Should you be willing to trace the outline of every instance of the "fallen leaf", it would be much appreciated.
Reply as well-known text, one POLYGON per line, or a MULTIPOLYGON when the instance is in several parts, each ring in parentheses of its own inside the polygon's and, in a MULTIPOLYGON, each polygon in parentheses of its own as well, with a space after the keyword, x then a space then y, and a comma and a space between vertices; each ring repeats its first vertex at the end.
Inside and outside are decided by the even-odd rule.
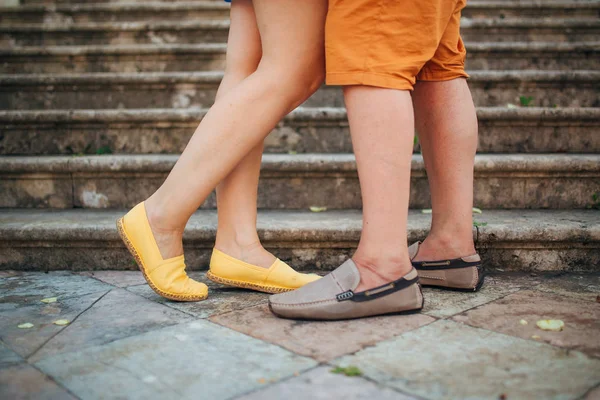
POLYGON ((474 207, 473 206, 472 211, 473 213, 482 214, 482 210, 478 208, 474 207))
POLYGON ((48 304, 50 303, 54 303, 58 300, 57 299, 56 297, 52 297, 50 298, 46 298, 41 300, 41 302, 48 304))
POLYGON ((561 320, 540 320, 535 324, 541 329, 547 331, 556 331, 554 332, 562 331, 565 325, 563 321, 561 320))
POLYGON ((537 335, 534 335, 530 337, 535 340, 539 340, 541 337, 537 335))
POLYGON ((287 154, 292 155, 296 155, 297 153, 297 151, 291 150, 287 152, 289 153, 287 154))
POLYGON ((341 367, 338 366, 331 370, 330 372, 337 374, 343 374, 350 377, 357 376, 361 376, 362 372, 359 368, 355 366, 341 367))
POLYGON ((261 378, 256 381, 260 384, 265 384, 266 382, 267 381, 263 378, 261 378))
POLYGON ((69 324, 70 322, 70 321, 63 319, 59 320, 54 321, 54 324, 60 326, 64 326, 69 324))
POLYGON ((18 325, 18 328, 23 329, 28 329, 34 327, 34 325, 30 323, 25 323, 18 325))
POLYGON ((432 213, 432 209, 423 209, 422 208, 421 213, 426 214, 430 214, 432 213))
POLYGON ((600 303, 600 295, 597 295, 596 300, 596 302, 600 303))
POLYGON ((519 323, 522 325, 528 325, 528 321, 524 320, 525 319, 521 319, 519 323))
POLYGON ((314 213, 322 212, 327 210, 327 207, 325 207, 311 206, 310 209, 311 212, 316 212, 314 213))
POLYGON ((511 109, 518 108, 516 105, 509 103, 507 104, 507 108, 511 109))

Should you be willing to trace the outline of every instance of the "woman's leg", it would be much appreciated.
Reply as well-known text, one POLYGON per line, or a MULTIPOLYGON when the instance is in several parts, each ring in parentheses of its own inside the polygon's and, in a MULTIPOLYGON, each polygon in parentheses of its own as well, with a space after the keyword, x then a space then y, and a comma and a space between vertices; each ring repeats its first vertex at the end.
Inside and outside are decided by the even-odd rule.
POLYGON ((363 227, 358 249, 352 257, 361 275, 361 281, 355 292, 376 287, 398 279, 412 269, 407 247, 407 223, 414 124, 411 99, 408 91, 362 86, 347 86, 345 90, 345 99, 360 182, 363 205, 363 227))
POLYGON ((282 0, 275 2, 268 0, 253 0, 263 53, 257 70, 218 99, 202 121, 173 169, 163 184, 146 202, 148 217, 163 258, 173 257, 182 253, 181 240, 185 224, 210 193, 239 163, 251 150, 257 146, 287 112, 300 104, 321 85, 324 73, 323 36, 325 15, 327 6, 325 0, 310 0, 299 2, 291 0, 282 0))
MULTIPOLYGON (((256 230, 257 209, 256 209, 258 184, 263 147, 263 141, 252 149, 217 187, 218 224, 215 247, 227 254, 251 264, 268 267, 274 262, 275 257, 265 250, 260 243, 256 230)), ((262 55, 262 47, 254 10, 251 0, 233 0, 231 8, 231 26, 229 34, 225 74, 216 96, 217 101, 246 78, 256 71, 262 55)))
POLYGON ((430 189, 433 213, 430 233, 418 250, 416 261, 450 259, 475 254, 472 229, 473 183, 474 158, 477 146, 477 118, 470 91, 465 79, 460 78, 448 81, 432 82, 418 82, 413 93, 413 102, 415 110, 416 126, 425 162, 430 189))

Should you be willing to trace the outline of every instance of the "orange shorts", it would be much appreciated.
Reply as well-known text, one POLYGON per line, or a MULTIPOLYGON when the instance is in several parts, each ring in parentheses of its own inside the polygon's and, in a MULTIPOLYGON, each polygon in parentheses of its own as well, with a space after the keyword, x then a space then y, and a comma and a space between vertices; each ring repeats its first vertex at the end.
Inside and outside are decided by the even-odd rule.
POLYGON ((468 76, 464 69, 466 51, 459 32, 461 11, 466 6, 466 0, 329 0, 329 10, 327 18, 325 38, 326 46, 326 84, 331 85, 364 85, 405 90, 412 90, 417 80, 428 81, 442 81, 468 76))

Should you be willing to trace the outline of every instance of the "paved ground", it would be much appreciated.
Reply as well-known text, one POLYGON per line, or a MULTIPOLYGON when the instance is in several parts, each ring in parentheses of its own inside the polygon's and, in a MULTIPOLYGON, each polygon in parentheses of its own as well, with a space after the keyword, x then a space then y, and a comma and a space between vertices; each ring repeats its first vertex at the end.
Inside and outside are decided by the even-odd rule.
POLYGON ((0 271, 0 398, 5 399, 99 399, 230 399, 407 399, 418 398, 437 399, 478 398, 501 399, 600 399, 600 275, 564 275, 560 277, 502 275, 490 277, 481 292, 474 294, 425 289, 426 309, 419 315, 382 317, 344 322, 295 322, 274 318, 265 306, 267 295, 211 285, 210 300, 198 303, 173 303, 156 296, 145 284, 139 272, 48 273, 23 273, 0 271), (541 331, 535 322, 548 318, 564 320, 565 328, 560 332, 541 331), (70 322, 65 327, 53 324, 62 318, 70 322), (58 301, 46 304, 40 300, 55 297, 58 301), (25 322, 34 325, 27 329, 17 327, 25 322), (339 366, 344 373, 331 372, 339 366))

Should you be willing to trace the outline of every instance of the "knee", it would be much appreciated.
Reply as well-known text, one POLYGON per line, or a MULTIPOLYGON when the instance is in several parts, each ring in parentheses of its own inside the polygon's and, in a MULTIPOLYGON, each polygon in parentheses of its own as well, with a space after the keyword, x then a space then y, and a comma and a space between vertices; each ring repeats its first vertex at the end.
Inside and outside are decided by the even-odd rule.
POLYGON ((291 65, 271 66, 267 67, 266 75, 269 76, 270 86, 269 90, 279 93, 281 97, 293 107, 300 105, 322 86, 325 78, 325 72, 324 63, 315 62, 311 64, 306 63, 290 66, 291 65))

